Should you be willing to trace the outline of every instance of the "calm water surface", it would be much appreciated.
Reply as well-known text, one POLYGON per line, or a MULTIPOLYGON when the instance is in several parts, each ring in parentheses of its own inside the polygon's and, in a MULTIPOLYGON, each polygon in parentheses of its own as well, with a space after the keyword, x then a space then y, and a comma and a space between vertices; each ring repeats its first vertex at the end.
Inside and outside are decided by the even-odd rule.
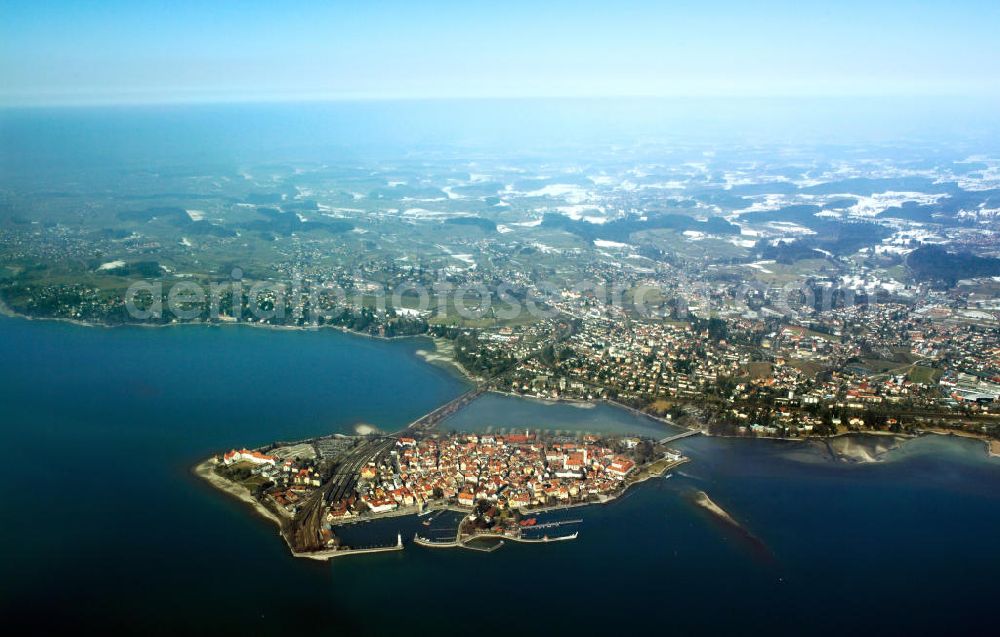
MULTIPOLYGON (((447 371, 425 364, 415 353, 426 341, 379 342, 332 332, 275 332, 247 328, 91 329, 62 324, 0 319, 0 424, 8 453, 0 468, 5 510, 1 531, 0 603, 9 622, 77 629, 111 625, 137 632, 167 633, 182 630, 273 633, 320 629, 341 634, 454 634, 497 629, 529 630, 534 634, 656 633, 881 634, 982 634, 993 631, 989 610, 999 594, 1000 462, 988 460, 979 443, 938 438, 920 439, 875 465, 842 465, 797 444, 693 438, 676 443, 693 459, 670 479, 650 481, 607 506, 573 510, 571 517, 584 517, 578 541, 542 546, 508 546, 489 554, 410 547, 400 553, 341 559, 329 564, 291 559, 272 525, 252 517, 244 506, 204 487, 190 475, 190 465, 217 449, 344 431, 363 421, 393 430, 464 391, 466 385, 447 371), (744 526, 740 533, 692 504, 692 494, 702 489, 744 526)), ((489 395, 445 424, 457 428, 535 427, 657 434, 666 426, 605 405, 587 409, 489 395)), ((412 537, 420 522, 399 518, 351 529, 351 540, 377 542, 412 537)))

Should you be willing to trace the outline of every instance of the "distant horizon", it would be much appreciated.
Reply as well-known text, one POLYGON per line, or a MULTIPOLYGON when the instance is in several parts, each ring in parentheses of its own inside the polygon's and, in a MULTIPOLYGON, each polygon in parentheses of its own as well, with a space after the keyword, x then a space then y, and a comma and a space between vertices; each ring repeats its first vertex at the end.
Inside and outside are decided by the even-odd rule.
POLYGON ((323 3, 306 0, 276 6, 254 1, 213 3, 211 8, 184 0, 167 4, 120 2, 11 2, 0 6, 0 106, 31 106, 427 99, 810 97, 931 97, 1000 100, 1000 52, 993 44, 1000 19, 1000 5, 981 1, 907 3, 894 0, 880 3, 846 2, 833 7, 812 7, 782 0, 770 0, 750 6, 729 0, 698 4, 629 0, 613 4, 589 1, 536 4, 514 0, 501 8, 440 0, 415 6, 404 2, 323 3))
POLYGON ((848 102, 856 104, 893 103, 916 99, 976 107, 1000 106, 1000 94, 971 97, 959 95, 924 93, 898 94, 866 94, 862 95, 844 94, 763 95, 735 94, 694 94, 672 95, 641 94, 625 95, 445 95, 435 96, 347 95, 217 96, 200 98, 189 96, 126 99, 107 99, 93 98, 76 101, 44 101, 0 102, 0 110, 86 109, 87 108, 193 106, 311 105, 361 103, 510 102, 653 102, 657 103, 730 102, 848 102))
POLYGON ((592 150, 629 146, 651 148, 659 144, 692 143, 710 146, 756 143, 786 146, 922 143, 957 145, 972 141, 979 152, 1000 153, 1000 109, 994 101, 935 98, 874 97, 870 98, 689 97, 477 98, 372 99, 241 101, 13 106, 0 108, 0 147, 4 147, 7 168, 13 170, 31 156, 56 158, 67 148, 107 152, 112 146, 152 157, 156 148, 169 148, 171 153, 213 148, 249 148, 272 153, 289 148, 349 147, 396 156, 419 149, 472 148, 492 152, 516 152, 588 147, 592 150))

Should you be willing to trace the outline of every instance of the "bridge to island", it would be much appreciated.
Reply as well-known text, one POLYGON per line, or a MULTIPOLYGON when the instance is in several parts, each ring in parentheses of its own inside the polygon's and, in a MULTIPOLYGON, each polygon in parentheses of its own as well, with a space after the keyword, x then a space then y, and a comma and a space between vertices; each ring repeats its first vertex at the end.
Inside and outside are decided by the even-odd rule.
POLYGON ((427 430, 430 429, 443 420, 457 412, 473 401, 489 389, 486 384, 481 384, 417 419, 395 435, 401 435, 413 431, 427 430))
POLYGON ((661 439, 657 441, 659 445, 664 445, 668 444, 677 440, 701 434, 701 430, 695 429, 692 429, 661 439))

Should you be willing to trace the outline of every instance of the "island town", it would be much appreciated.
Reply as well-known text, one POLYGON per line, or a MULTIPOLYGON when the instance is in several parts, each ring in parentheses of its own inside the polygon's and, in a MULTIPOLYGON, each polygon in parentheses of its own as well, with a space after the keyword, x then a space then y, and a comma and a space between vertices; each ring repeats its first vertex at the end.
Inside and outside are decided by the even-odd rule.
POLYGON ((277 522, 294 555, 322 560, 351 554, 403 549, 402 536, 394 545, 358 548, 346 545, 337 534, 344 525, 400 516, 423 516, 426 528, 442 512, 459 514, 445 541, 415 535, 414 544, 429 547, 462 547, 477 550, 495 550, 505 541, 543 543, 577 538, 577 533, 559 534, 558 527, 583 520, 539 521, 545 513, 609 502, 622 495, 633 483, 672 475, 668 472, 688 459, 665 444, 676 436, 657 441, 636 436, 559 435, 530 430, 505 433, 445 433, 417 430, 390 436, 334 436, 253 450, 233 449, 201 464, 198 472, 212 483, 254 503, 260 512, 277 522))

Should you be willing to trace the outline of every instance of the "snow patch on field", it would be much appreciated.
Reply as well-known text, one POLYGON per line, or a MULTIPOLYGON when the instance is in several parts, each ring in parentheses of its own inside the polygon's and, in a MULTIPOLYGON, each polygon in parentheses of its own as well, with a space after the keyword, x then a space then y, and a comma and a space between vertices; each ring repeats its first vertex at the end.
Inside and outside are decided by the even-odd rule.
POLYGON ((523 193, 527 197, 545 197, 560 198, 571 204, 580 204, 590 200, 590 195, 587 190, 577 185, 569 184, 549 184, 539 189, 523 193))
POLYGON ((882 193, 877 193, 870 196, 844 195, 846 197, 854 197, 858 200, 856 204, 846 209, 849 215, 856 217, 865 217, 870 218, 875 217, 889 208, 898 207, 907 202, 914 202, 921 205, 935 204, 949 195, 942 193, 933 194, 917 192, 905 192, 887 191, 882 193))
POLYGON ((742 186, 775 183, 786 183, 791 181, 789 178, 781 175, 749 175, 742 173, 728 171, 723 175, 724 183, 724 189, 729 190, 736 186, 742 186))
POLYGON ((682 190, 686 189, 687 185, 685 182, 674 180, 669 181, 643 184, 638 186, 637 190, 682 190))
POLYGON ((803 226, 789 222, 770 222, 766 225, 773 230, 783 233, 787 233, 805 235, 815 235, 816 232, 803 226))
POLYGON ((978 161, 990 164, 985 168, 978 171, 973 171, 956 179, 956 182, 961 189, 968 191, 979 191, 1000 188, 1000 162, 986 158, 981 158, 974 160, 971 158, 965 161, 978 161))
POLYGON ((895 233, 889 237, 885 238, 880 245, 875 246, 875 252, 879 254, 887 253, 903 255, 913 251, 916 245, 931 244, 942 244, 948 242, 944 238, 931 231, 921 227, 909 227, 895 233))
POLYGON ((463 199, 467 197, 453 192, 454 186, 449 185, 441 188, 442 192, 444 192, 448 199, 452 200, 459 199, 463 199))
POLYGON ((442 220, 451 218, 468 217, 475 216, 471 213, 467 212, 455 212, 433 211, 421 208, 409 208, 402 212, 402 217, 417 220, 442 220))
POLYGON ((531 243, 531 245, 543 253, 548 254, 558 254, 562 252, 558 249, 539 242, 531 243))
POLYGON ((765 267, 767 265, 772 265, 777 262, 774 260, 762 260, 749 264, 748 263, 748 267, 755 269, 761 272, 769 274, 773 274, 773 271, 765 267))
POLYGON ((768 194, 764 195, 751 197, 744 197, 744 199, 751 199, 752 203, 748 207, 733 211, 733 215, 741 215, 749 213, 777 210, 790 204, 794 201, 786 195, 780 194, 768 194))
POLYGON ((602 224, 608 221, 608 217, 604 216, 605 210, 604 206, 583 205, 557 206, 555 209, 560 213, 574 220, 580 220, 595 224, 602 224), (599 215, 593 214, 594 213, 599 213, 599 215))
POLYGON ((595 239, 593 242, 596 247, 605 248, 623 248, 630 247, 628 244, 624 243, 607 240, 595 239))

